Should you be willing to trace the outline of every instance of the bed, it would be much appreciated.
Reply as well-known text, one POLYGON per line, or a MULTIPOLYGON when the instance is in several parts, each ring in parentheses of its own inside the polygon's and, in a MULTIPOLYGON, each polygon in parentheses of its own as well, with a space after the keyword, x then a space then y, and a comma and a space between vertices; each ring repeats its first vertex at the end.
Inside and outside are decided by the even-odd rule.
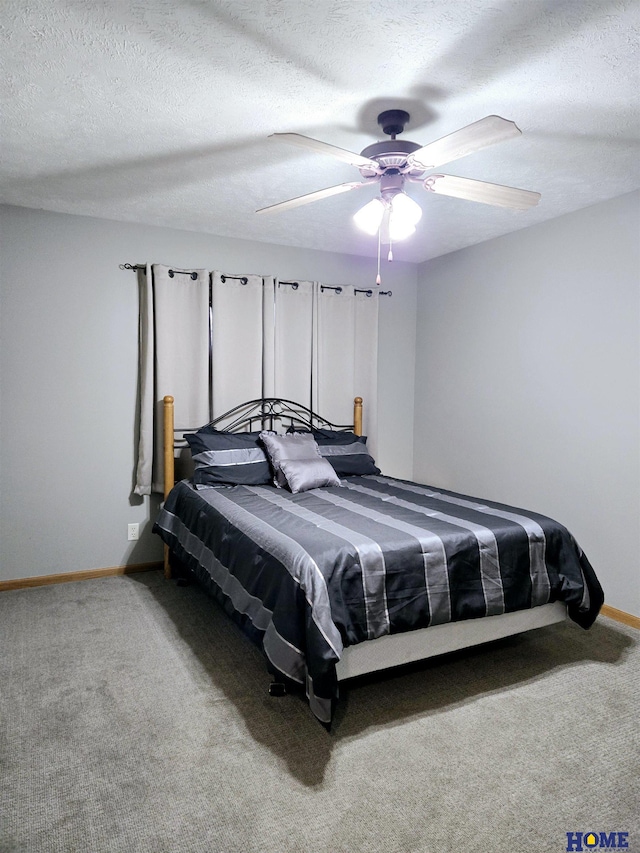
POLYGON ((493 640, 570 618, 585 629, 594 622, 603 602, 603 592, 589 561, 566 528, 541 514, 382 475, 369 453, 362 432, 362 399, 355 398, 353 424, 335 426, 299 404, 270 398, 247 402, 191 434, 173 430, 173 397, 164 398, 165 500, 153 529, 165 542, 165 574, 170 578, 173 564, 187 568, 262 650, 278 683, 301 685, 317 719, 330 726, 341 680, 493 640), (194 466, 189 477, 175 470, 185 460, 194 466))

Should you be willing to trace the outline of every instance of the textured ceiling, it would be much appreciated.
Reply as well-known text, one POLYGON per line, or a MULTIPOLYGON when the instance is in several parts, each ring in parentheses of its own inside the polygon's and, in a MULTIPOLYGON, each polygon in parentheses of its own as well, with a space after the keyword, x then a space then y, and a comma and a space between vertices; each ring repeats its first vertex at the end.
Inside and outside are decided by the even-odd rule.
POLYGON ((382 137, 375 118, 382 109, 404 107, 412 117, 403 137, 423 145, 492 113, 517 122, 524 135, 442 167, 439 171, 542 192, 540 206, 521 213, 431 194, 412 184, 408 190, 425 211, 416 235, 395 248, 395 258, 418 262, 564 214, 640 187, 640 2, 631 0, 227 0, 2 0, 0 11, 4 73, 0 198, 4 203, 194 230, 279 244, 374 256, 377 239, 358 234, 350 217, 376 190, 370 187, 269 216, 256 216, 255 209, 345 181, 360 180, 355 167, 266 138, 273 132, 295 131, 356 152, 382 137))

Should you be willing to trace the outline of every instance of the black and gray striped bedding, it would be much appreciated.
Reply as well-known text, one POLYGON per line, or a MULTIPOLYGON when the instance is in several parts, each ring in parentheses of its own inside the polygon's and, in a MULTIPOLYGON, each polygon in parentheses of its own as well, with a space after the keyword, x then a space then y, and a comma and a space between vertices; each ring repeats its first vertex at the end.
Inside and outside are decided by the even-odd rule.
POLYGON ((383 476, 364 476, 345 479, 340 487, 316 489, 295 495, 271 486, 235 486, 195 490, 186 480, 171 491, 154 527, 178 558, 214 589, 254 639, 261 644, 274 670, 305 686, 313 713, 324 723, 330 723, 337 687, 335 668, 345 646, 397 632, 539 606, 554 600, 565 601, 572 619, 587 629, 596 618, 604 597, 592 567, 569 532, 557 522, 535 513, 383 476))

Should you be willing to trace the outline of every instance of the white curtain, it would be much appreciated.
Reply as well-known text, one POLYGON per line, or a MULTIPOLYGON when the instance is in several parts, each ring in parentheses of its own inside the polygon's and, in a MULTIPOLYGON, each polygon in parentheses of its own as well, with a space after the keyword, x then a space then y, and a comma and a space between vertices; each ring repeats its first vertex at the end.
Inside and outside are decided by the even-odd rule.
POLYGON ((379 298, 376 291, 363 291, 347 285, 336 287, 316 283, 315 290, 312 379, 312 409, 331 421, 340 424, 351 423, 353 416, 353 400, 356 395, 363 398, 363 429, 371 450, 375 455, 377 412, 377 359, 379 298))
POLYGON ((177 429, 188 429, 209 421, 209 272, 202 269, 186 271, 155 264, 139 272, 140 300, 140 359, 139 363, 140 411, 140 431, 135 493, 142 495, 163 490, 162 428, 162 405, 164 396, 169 394, 175 397, 175 423, 177 429))
POLYGON ((265 396, 286 399, 311 407, 310 383, 312 364, 314 294, 314 283, 310 281, 296 281, 288 282, 276 280, 271 308, 265 311, 265 396))
POLYGON ((263 397, 263 366, 265 311, 270 307, 273 311, 273 278, 254 275, 232 276, 215 271, 212 275, 212 409, 213 417, 218 417, 239 404, 263 397))

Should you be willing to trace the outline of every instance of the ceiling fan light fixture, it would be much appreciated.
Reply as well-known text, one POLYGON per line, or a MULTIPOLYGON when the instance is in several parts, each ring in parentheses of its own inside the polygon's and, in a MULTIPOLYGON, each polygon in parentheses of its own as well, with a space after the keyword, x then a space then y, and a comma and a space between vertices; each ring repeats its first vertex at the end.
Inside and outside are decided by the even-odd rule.
POLYGON ((353 217, 355 223, 359 229, 372 236, 378 233, 385 210, 385 202, 380 198, 374 198, 355 213, 353 217))
POLYGON ((355 224, 363 231, 372 236, 376 235, 381 227, 385 211, 388 210, 389 214, 388 232, 393 241, 403 240, 415 233, 415 227, 422 215, 422 211, 419 205, 403 192, 398 192, 391 199, 375 198, 362 207, 353 217, 355 224))

